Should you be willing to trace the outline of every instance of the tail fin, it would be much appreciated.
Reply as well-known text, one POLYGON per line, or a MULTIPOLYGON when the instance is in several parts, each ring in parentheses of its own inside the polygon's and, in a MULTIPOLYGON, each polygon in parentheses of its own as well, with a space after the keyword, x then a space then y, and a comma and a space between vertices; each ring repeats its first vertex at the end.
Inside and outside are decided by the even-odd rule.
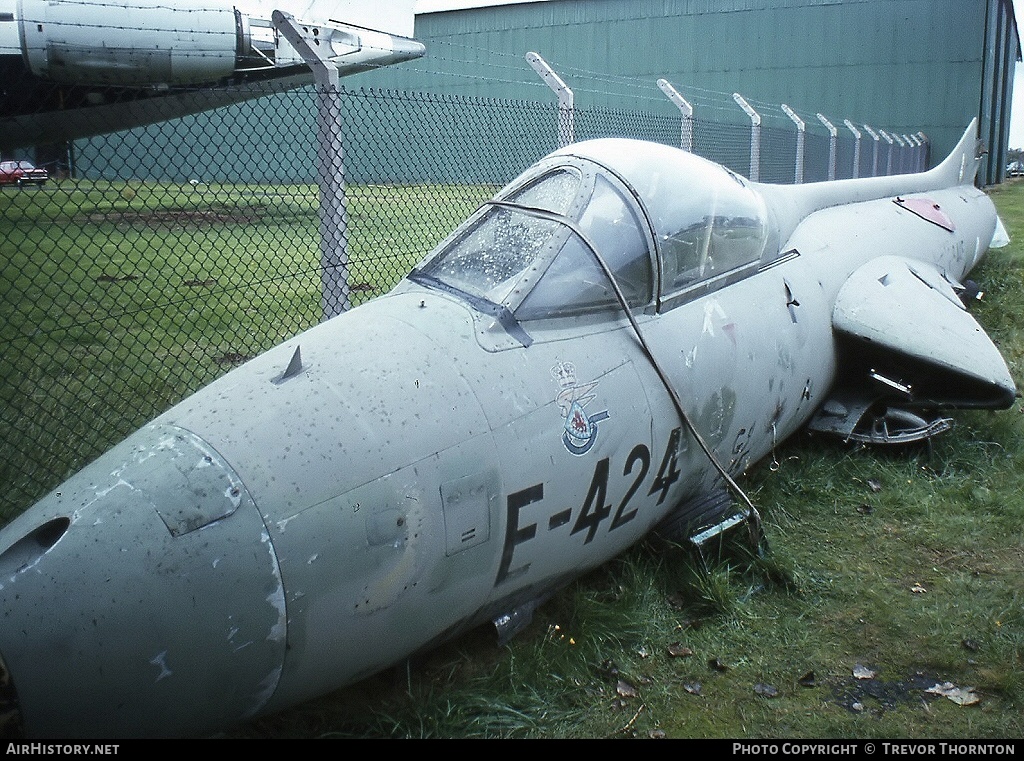
POLYGON ((978 122, 976 117, 969 125, 955 148, 938 166, 921 173, 891 175, 793 185, 755 184, 775 217, 784 240, 806 216, 815 211, 832 206, 873 200, 893 196, 927 192, 967 184, 973 184, 979 165, 977 128, 978 122))
POLYGON ((980 155, 979 150, 981 142, 978 137, 978 120, 976 116, 972 121, 956 146, 952 151, 938 166, 931 170, 926 174, 934 175, 938 181, 938 187, 948 187, 958 185, 974 183, 980 163, 980 155))

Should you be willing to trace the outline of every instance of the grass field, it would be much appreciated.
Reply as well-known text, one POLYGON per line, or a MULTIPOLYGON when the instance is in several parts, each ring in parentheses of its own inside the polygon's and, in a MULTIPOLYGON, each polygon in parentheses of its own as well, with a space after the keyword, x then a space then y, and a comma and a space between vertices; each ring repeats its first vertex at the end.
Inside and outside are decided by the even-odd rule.
MULTIPOLYGON (((322 315, 317 193, 313 186, 174 185, 73 181, 39 189, 0 189, 0 396, 0 523, 5 522, 146 421, 233 367, 317 323, 322 315)), ((361 186, 348 188, 350 297, 354 305, 388 289, 493 190, 483 186, 361 186)))
MULTIPOLYGON (((533 625, 502 649, 482 630, 345 690, 225 733, 224 737, 482 737, 1016 738, 1024 736, 1024 423, 1019 404, 1008 411, 956 413, 956 426, 927 449, 895 452, 855 449, 797 434, 742 482, 763 515, 769 550, 763 558, 737 553, 702 563, 682 549, 641 546, 577 582, 539 609, 533 625), (949 683, 945 696, 927 690, 949 683)), ((0 362, 1 454, 5 517, 188 390, 224 371, 236 355, 251 354, 317 318, 315 211, 310 196, 277 189, 207 188, 202 203, 187 200, 194 189, 97 185, 50 196, 1 194, 3 358, 0 362), (265 298, 235 278, 243 267, 256 266, 265 298), (270 319, 276 308, 298 315, 293 326, 270 319), (75 239, 73 262, 60 235, 75 239), (180 380, 185 367, 194 371, 185 389, 180 380), (160 249, 153 236, 173 242, 160 249)), ((1024 182, 1011 182, 991 192, 1015 242, 993 253, 974 275, 987 294, 974 313, 999 346, 1020 386, 1024 376, 1024 182)), ((437 203, 408 189, 391 195, 390 214, 405 219, 401 250, 411 258, 450 228, 446 219, 422 226, 422 204, 437 203)), ((355 281, 370 284, 369 296, 395 274, 369 269, 374 250, 393 251, 396 241, 382 231, 363 235, 355 281)), ((355 205, 353 213, 366 229, 382 208, 355 205)))

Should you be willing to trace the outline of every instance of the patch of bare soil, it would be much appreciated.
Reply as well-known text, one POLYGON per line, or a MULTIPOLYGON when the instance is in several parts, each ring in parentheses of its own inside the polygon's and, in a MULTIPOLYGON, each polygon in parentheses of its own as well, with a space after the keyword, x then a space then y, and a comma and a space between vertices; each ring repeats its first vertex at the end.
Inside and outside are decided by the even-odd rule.
POLYGON ((918 672, 904 679, 892 681, 876 678, 863 679, 853 676, 837 684, 833 684, 832 693, 837 703, 853 713, 872 713, 879 714, 893 710, 903 705, 920 704, 937 699, 942 694, 934 689, 938 685, 949 684, 940 678, 923 672, 918 672))
POLYGON ((259 208, 245 207, 236 209, 165 209, 143 210, 117 210, 105 212, 96 212, 85 215, 77 221, 95 224, 111 223, 117 225, 134 225, 150 227, 195 227, 224 224, 248 224, 260 221, 261 217, 259 208))

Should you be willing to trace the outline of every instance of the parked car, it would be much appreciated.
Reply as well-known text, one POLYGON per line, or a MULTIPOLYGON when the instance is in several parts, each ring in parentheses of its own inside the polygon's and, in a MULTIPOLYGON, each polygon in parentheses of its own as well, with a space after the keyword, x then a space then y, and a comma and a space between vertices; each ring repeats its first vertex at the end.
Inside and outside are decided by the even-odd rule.
POLYGON ((7 161, 0 162, 0 185, 16 185, 21 186, 29 184, 42 185, 50 178, 47 170, 35 167, 31 162, 23 160, 7 161))
POLYGON ((1024 164, 1020 161, 1009 162, 1007 169, 1007 175, 1011 177, 1024 176, 1024 164))

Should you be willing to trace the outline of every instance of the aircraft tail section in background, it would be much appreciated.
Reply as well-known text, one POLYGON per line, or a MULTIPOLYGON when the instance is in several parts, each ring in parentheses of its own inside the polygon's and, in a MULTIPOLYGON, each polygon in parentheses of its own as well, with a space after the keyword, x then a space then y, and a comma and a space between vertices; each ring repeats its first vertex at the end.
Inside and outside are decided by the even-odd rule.
POLYGON ((296 87, 313 81, 306 62, 272 22, 273 10, 281 10, 301 24, 316 29, 329 58, 343 76, 422 57, 426 48, 411 37, 415 20, 412 0, 390 3, 355 0, 272 2, 265 0, 181 0, 172 5, 160 0, 134 0, 123 4, 61 0, 0 0, 0 74, 5 82, 5 97, 0 103, 0 150, 55 142, 133 127, 256 97, 276 89, 296 87), (182 98, 180 94, 193 88, 203 88, 203 98, 182 98))

